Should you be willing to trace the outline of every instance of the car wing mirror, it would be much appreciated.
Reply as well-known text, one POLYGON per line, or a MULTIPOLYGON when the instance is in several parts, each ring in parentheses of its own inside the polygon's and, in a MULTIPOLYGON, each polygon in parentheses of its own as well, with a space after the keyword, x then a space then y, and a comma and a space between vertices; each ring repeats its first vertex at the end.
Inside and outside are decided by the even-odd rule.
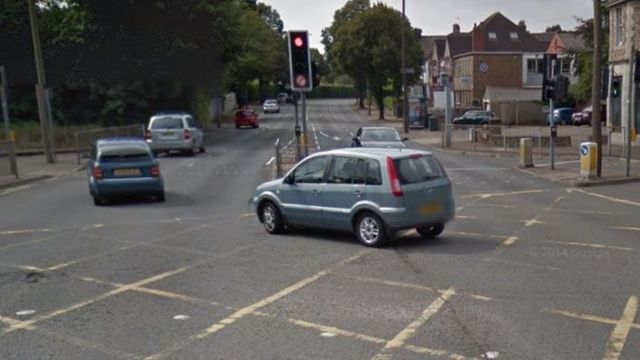
POLYGON ((290 185, 294 185, 295 184, 294 177, 292 175, 288 175, 290 176, 285 177, 283 181, 283 183, 290 185))
POLYGON ((409 141, 409 138, 407 137, 405 137, 400 140, 403 142, 409 141))

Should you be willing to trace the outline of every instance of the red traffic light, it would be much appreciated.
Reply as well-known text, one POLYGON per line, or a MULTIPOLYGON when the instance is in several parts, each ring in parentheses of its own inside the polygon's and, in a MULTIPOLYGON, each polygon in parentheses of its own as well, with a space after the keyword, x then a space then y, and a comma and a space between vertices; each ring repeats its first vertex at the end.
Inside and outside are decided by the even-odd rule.
POLYGON ((295 85, 298 87, 307 87, 308 83, 307 79, 306 77, 302 75, 298 75, 295 79, 295 85))
POLYGON ((298 37, 295 37, 293 42, 296 47, 299 48, 304 46, 304 41, 302 37, 300 36, 296 36, 298 37))

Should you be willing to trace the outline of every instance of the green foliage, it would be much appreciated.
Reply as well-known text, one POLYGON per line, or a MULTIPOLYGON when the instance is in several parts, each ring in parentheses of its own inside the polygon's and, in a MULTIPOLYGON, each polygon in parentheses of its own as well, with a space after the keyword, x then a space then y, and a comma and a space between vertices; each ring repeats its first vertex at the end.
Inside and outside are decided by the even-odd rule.
MULTIPOLYGON (((588 19, 576 18, 578 25, 575 30, 583 37, 585 44, 585 48, 576 54, 578 82, 570 87, 570 93, 575 99, 577 103, 586 104, 591 102, 592 94, 592 78, 593 50, 594 44, 593 19, 588 19)), ((602 68, 607 66, 609 51, 609 9, 606 5, 602 5, 602 55, 601 62, 602 68)))
MULTIPOLYGON (((401 53, 402 29, 406 40, 406 63, 408 68, 417 68, 421 65, 423 54, 416 36, 416 32, 407 20, 402 17, 401 13, 383 4, 377 4, 344 24, 337 30, 331 50, 342 69, 354 79, 357 85, 367 84, 378 102, 380 113, 380 118, 384 118, 383 105, 384 98, 387 92, 384 87, 390 84, 393 94, 399 96, 402 84, 401 67, 401 53)), ((409 81, 416 80, 410 77, 409 81)))

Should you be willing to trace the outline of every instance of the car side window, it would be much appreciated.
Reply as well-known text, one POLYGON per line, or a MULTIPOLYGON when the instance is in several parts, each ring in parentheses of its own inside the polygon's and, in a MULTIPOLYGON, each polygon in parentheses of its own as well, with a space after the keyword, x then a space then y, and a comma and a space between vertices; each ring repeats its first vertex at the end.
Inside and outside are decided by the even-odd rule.
POLYGON ((357 159, 354 170, 353 177, 353 184, 359 184, 361 185, 366 183, 366 163, 364 159, 357 159))
POLYGON ((294 183, 322 183, 324 179, 324 175, 327 167, 329 163, 330 157, 326 156, 322 156, 308 160, 297 168, 294 173, 294 183))
POLYGON ((380 165, 378 161, 373 159, 366 159, 366 185, 382 185, 382 179, 380 165))
POLYGON ((330 184, 351 184, 353 181, 354 169, 357 163, 357 159, 352 158, 348 157, 335 157, 332 163, 327 182, 330 184))

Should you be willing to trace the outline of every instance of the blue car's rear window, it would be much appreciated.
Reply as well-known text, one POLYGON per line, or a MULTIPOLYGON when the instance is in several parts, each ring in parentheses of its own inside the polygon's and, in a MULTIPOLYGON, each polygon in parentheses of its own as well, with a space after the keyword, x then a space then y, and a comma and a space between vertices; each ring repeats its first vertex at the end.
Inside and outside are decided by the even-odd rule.
POLYGON ((102 155, 100 158, 100 162, 107 163, 132 162, 138 162, 151 161, 151 158, 149 154, 113 154, 109 155, 102 155))
POLYGON ((418 183, 445 176, 445 174, 440 165, 432 156, 426 156, 419 155, 406 158, 395 159, 394 163, 397 170, 400 182, 404 185, 418 183))

